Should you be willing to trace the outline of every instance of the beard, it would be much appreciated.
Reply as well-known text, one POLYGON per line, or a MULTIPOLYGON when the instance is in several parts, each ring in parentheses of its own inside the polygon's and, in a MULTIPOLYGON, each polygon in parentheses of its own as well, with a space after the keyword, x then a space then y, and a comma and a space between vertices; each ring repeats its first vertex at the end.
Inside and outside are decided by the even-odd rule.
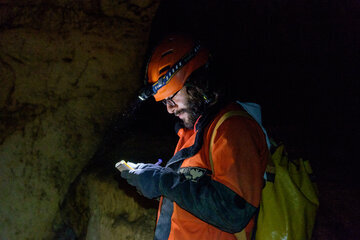
POLYGON ((204 110, 204 104, 202 101, 198 101, 195 99, 189 99, 188 103, 186 107, 186 108, 176 111, 175 115, 178 115, 186 113, 187 115, 188 116, 184 119, 181 119, 183 123, 186 128, 190 129, 194 128, 194 125, 199 117, 203 114, 204 110))

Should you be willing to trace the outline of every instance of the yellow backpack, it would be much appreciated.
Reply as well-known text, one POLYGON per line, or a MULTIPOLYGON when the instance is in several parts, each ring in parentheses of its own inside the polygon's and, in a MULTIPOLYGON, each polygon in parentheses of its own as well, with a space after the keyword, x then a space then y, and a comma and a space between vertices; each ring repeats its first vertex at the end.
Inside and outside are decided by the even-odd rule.
MULTIPOLYGON (((264 176, 266 183, 263 189, 256 226, 256 230, 251 239, 260 240, 310 240, 312 235, 317 210, 319 206, 318 191, 312 177, 312 170, 309 161, 306 161, 301 158, 293 160, 289 160, 284 145, 276 146, 275 151, 271 156, 264 176)), ((212 134, 210 142, 209 159, 213 170, 213 163, 211 154, 213 142, 215 136, 218 128, 227 118, 236 115, 251 117, 248 113, 241 111, 231 111, 223 115, 217 123, 212 134)), ((246 239, 245 231, 235 234, 236 238, 240 240, 246 239)))

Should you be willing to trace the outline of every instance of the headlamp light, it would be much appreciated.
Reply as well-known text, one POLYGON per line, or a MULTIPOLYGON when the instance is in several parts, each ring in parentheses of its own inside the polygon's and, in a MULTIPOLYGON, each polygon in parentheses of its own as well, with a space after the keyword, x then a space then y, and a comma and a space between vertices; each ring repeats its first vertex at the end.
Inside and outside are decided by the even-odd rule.
POLYGON ((150 97, 153 96, 154 92, 153 91, 152 85, 148 85, 146 86, 140 90, 140 92, 138 96, 138 97, 141 101, 145 101, 146 100, 150 97))

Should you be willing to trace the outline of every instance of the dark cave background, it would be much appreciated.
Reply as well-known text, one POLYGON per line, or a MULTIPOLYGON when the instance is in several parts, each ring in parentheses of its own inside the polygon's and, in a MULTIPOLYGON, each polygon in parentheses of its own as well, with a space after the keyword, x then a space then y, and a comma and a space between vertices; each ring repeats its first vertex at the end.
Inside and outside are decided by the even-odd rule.
MULTIPOLYGON (((239 100, 259 103, 262 107, 264 124, 274 138, 285 143, 292 154, 310 159, 317 172, 326 173, 327 168, 331 171, 336 170, 331 177, 344 180, 355 176, 355 151, 359 136, 358 124, 359 120, 359 84, 357 70, 359 63, 360 42, 359 38, 360 20, 357 16, 360 6, 356 1, 344 1, 340 2, 330 1, 272 1, 265 3, 257 1, 163 1, 154 20, 150 38, 148 56, 160 38, 170 32, 184 32, 191 33, 209 46, 214 56, 214 65, 220 80, 217 84, 225 84, 231 96, 239 100)), ((144 104, 138 116, 138 121, 151 122, 152 128, 166 132, 172 129, 173 121, 162 107, 152 101, 144 104), (146 118, 155 112, 160 118, 146 118)))
MULTIPOLYGON (((358 217, 360 210, 356 204, 359 194, 356 151, 359 137, 359 84, 357 70, 359 65, 360 37, 359 1, 267 1, 182 1, 174 0, 162 2, 153 23, 150 39, 148 54, 162 36, 170 32, 184 32, 191 33, 209 46, 214 56, 220 84, 225 84, 229 90, 229 94, 239 100, 257 102, 262 106, 264 126, 275 139, 285 143, 290 156, 309 159, 313 167, 319 188, 321 205, 313 239, 358 239, 360 235, 356 229, 360 224, 358 217)), ((155 134, 169 135, 173 128, 173 119, 161 105, 152 101, 144 104, 138 113, 136 126, 142 127, 144 131, 151 131, 155 134)), ((167 154, 165 159, 171 156, 172 150, 167 154)))

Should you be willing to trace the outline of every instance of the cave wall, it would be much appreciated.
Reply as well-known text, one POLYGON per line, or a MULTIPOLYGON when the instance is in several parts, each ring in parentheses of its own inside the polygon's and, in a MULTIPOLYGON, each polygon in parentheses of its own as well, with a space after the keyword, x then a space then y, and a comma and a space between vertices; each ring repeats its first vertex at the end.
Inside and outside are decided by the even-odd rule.
MULTIPOLYGON (((142 83, 141 71, 152 19, 160 1, 142 1, 138 0, 120 1, 102 0, 84 1, 34 1, 0 1, 0 10, 0 166, 0 239, 51 239, 55 236, 57 219, 59 215, 59 207, 63 201, 70 185, 82 171, 92 157, 100 142, 105 128, 114 114, 122 111, 142 83)), ((99 226, 87 230, 94 236, 103 236, 88 239, 110 239, 99 226)), ((122 192, 113 190, 112 195, 121 205, 122 192)), ((92 185, 101 192, 109 191, 98 183, 92 185)), ((94 227, 96 221, 93 217, 90 222, 94 227)), ((111 206, 122 208, 115 205, 115 199, 111 206)))
POLYGON ((173 150, 174 141, 168 137, 171 128, 163 116, 157 121, 151 111, 156 107, 148 106, 147 114, 151 117, 131 128, 120 122, 121 129, 104 143, 104 137, 116 114, 124 110, 141 84, 143 66, 148 42, 151 46, 166 32, 175 30, 190 31, 208 43, 220 61, 221 77, 229 82, 232 92, 242 100, 259 102, 263 107, 264 124, 284 131, 288 147, 295 145, 299 154, 311 160, 316 171, 320 192, 319 220, 314 233, 314 239, 358 239, 358 207, 353 205, 360 193, 356 184, 355 149, 359 133, 356 128, 358 120, 358 82, 353 66, 358 66, 359 40, 357 14, 360 7, 353 0, 312 2, 304 1, 270 1, 265 4, 259 1, 191 0, 179 0, 163 1, 155 17, 160 1, 140 0, 93 0, 89 1, 43 0, 19 1, 1 0, 0 8, 0 239, 152 239, 157 202, 148 202, 120 178, 113 166, 114 160, 120 158, 148 162, 167 155, 173 150), (99 151, 110 142, 115 142, 110 151, 99 151))
POLYGON ((149 205, 149 200, 142 197, 136 192, 134 188, 129 188, 124 180, 115 181, 112 173, 105 176, 95 171, 91 171, 81 174, 70 189, 65 200, 60 208, 60 212, 53 222, 53 229, 55 233, 55 239, 91 239, 95 240, 122 239, 135 239, 140 240, 153 238, 153 232, 155 225, 156 210, 155 205, 157 201, 149 205))

